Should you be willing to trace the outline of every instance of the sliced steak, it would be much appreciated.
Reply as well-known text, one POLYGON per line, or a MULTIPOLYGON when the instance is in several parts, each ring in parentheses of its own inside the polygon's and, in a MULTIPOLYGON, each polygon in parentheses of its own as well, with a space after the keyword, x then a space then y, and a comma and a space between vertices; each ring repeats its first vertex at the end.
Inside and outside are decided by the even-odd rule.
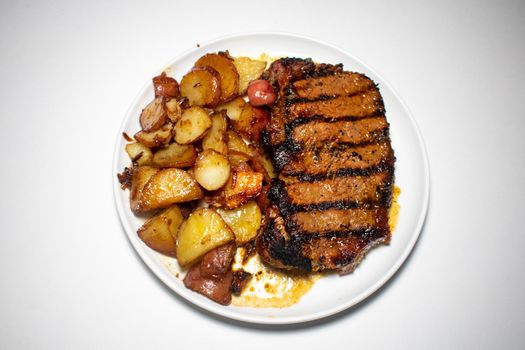
POLYGON ((263 132, 262 143, 270 157, 278 174, 278 178, 273 180, 268 196, 270 203, 265 226, 256 241, 256 248, 264 261, 279 268, 309 271, 334 270, 344 274, 353 271, 369 249, 376 245, 389 242, 391 234, 388 223, 388 214, 391 203, 395 157, 390 143, 389 128, 381 95, 375 83, 363 74, 342 71, 342 65, 315 64, 309 59, 284 58, 274 62, 263 75, 273 86, 278 93, 278 98, 272 109, 272 115, 269 123, 263 132))

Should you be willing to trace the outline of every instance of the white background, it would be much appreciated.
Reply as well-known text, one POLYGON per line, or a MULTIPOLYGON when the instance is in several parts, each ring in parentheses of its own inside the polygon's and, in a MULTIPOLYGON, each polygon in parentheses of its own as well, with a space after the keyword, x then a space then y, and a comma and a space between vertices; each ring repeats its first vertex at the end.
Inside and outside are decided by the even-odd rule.
POLYGON ((0 171, 0 349, 167 349, 208 346, 266 349, 271 346, 310 348, 324 347, 433 349, 454 348, 525 348, 525 231, 524 227, 525 133, 525 3, 474 1, 318 2, 282 1, 253 2, 145 2, 105 0, 76 2, 1 1, 0 6, 0 149, 2 153, 0 171), (412 255, 389 283, 365 302, 328 320, 300 326, 250 326, 212 316, 189 305, 163 285, 142 262, 129 243, 117 217, 111 186, 111 167, 114 143, 125 112, 145 82, 172 58, 201 42, 238 31, 289 31, 328 41, 359 57, 390 82, 407 103, 419 125, 427 145, 431 169, 431 202, 426 224, 412 255))

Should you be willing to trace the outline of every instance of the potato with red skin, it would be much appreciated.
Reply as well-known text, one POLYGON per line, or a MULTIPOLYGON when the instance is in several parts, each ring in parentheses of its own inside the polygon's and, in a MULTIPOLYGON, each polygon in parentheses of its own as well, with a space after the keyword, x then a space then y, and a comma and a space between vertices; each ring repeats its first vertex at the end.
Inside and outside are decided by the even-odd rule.
POLYGON ((143 109, 139 118, 140 123, 141 127, 145 132, 149 132, 157 130, 164 125, 167 119, 167 114, 164 108, 164 102, 162 97, 157 97, 151 102, 143 109))
POLYGON ((268 81, 264 80, 255 80, 250 83, 247 90, 247 94, 251 105, 256 107, 259 106, 270 105, 276 100, 277 96, 272 86, 268 81))
POLYGON ((154 87, 155 97, 176 98, 180 96, 179 85, 177 81, 173 78, 167 76, 165 72, 162 72, 162 74, 153 78, 153 83, 154 87))

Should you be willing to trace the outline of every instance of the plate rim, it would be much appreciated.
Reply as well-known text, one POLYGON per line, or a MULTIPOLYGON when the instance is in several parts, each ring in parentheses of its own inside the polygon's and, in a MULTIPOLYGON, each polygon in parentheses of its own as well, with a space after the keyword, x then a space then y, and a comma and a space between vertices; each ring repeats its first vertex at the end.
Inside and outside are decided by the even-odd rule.
POLYGON ((404 263, 412 251, 421 233, 428 214, 430 195, 430 174, 428 154, 421 131, 412 113, 403 99, 387 80, 374 69, 352 54, 340 47, 326 41, 296 33, 277 31, 249 31, 234 33, 217 37, 203 42, 197 47, 183 51, 170 60, 162 67, 169 67, 186 56, 202 50, 211 45, 225 41, 243 37, 260 36, 274 36, 286 38, 294 38, 330 48, 337 51, 362 65, 382 80, 405 111, 413 128, 416 132, 417 140, 423 159, 423 170, 424 174, 423 185, 424 190, 421 210, 416 226, 415 232, 395 262, 382 277, 356 296, 345 302, 325 310, 298 316, 271 317, 236 313, 233 308, 217 304, 217 307, 212 308, 194 293, 183 294, 177 290, 181 287, 174 283, 173 277, 168 278, 166 271, 158 271, 157 263, 153 257, 149 256, 137 240, 132 240, 131 235, 136 233, 125 218, 126 214, 124 206, 119 199, 121 188, 116 175, 119 173, 118 163, 124 128, 128 121, 130 113, 151 84, 150 80, 140 89, 128 107, 121 122, 116 138, 114 149, 112 171, 113 197, 116 205, 120 223, 124 229, 127 238, 135 250, 154 275, 180 297, 191 304, 205 311, 230 319, 255 324, 277 325, 305 323, 326 318, 355 306, 376 292, 389 281, 404 263))

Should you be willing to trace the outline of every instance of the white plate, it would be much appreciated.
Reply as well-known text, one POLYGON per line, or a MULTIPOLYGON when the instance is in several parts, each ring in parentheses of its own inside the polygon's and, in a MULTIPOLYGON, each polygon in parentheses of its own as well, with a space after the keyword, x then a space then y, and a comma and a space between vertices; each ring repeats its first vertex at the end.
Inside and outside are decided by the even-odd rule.
MULTIPOLYGON (((232 55, 242 55, 257 56, 263 52, 273 56, 292 56, 305 58, 309 57, 318 62, 333 63, 343 63, 345 69, 364 73, 378 84, 383 97, 391 130, 391 138, 396 157, 396 185, 401 188, 399 221, 390 245, 376 248, 370 252, 353 274, 341 277, 335 275, 321 278, 307 294, 294 306, 282 309, 221 306, 185 288, 180 280, 173 275, 178 266, 174 262, 170 268, 166 267, 165 259, 144 245, 137 236, 136 231, 144 221, 134 216, 129 207, 129 191, 121 191, 116 174, 129 164, 129 159, 124 151, 125 141, 122 136, 122 131, 132 135, 139 130, 139 115, 142 108, 154 97, 151 80, 146 84, 129 109, 117 136, 113 168, 114 193, 121 222, 133 246, 146 264, 164 283, 181 296, 199 307, 228 318, 254 323, 271 324, 290 324, 316 320, 342 311, 360 302, 380 288, 398 269, 408 256, 418 237, 426 215, 429 198, 429 173, 427 156, 421 135, 408 109, 388 83, 362 62, 346 52, 329 44, 300 36, 278 33, 255 33, 227 37, 203 45, 180 56, 167 65, 170 75, 180 79, 203 53, 229 50, 232 55)), ((152 77, 159 72, 152 72, 152 77)))

